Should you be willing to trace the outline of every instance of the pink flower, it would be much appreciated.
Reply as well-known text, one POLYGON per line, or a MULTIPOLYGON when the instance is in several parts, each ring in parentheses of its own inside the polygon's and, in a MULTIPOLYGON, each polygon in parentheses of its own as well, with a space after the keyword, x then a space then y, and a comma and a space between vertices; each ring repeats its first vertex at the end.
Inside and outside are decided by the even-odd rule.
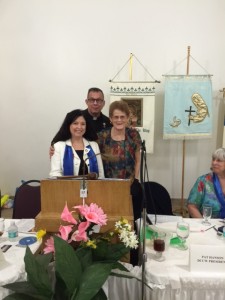
POLYGON ((46 247, 43 249, 44 254, 51 253, 51 252, 55 252, 54 244, 54 240, 52 236, 45 242, 46 247))
POLYGON ((87 220, 91 222, 103 226, 101 225, 106 225, 107 219, 106 213, 105 215, 103 211, 103 210, 95 204, 93 203, 91 203, 90 206, 86 205, 82 206, 76 206, 73 208, 77 208, 80 212, 80 214, 84 216, 86 219, 87 220))
POLYGON ((59 231, 60 235, 61 238, 66 241, 68 240, 68 237, 71 231, 72 231, 73 225, 69 225, 65 226, 60 225, 59 231))
POLYGON ((90 222, 86 221, 87 222, 81 222, 78 227, 78 230, 75 231, 72 236, 70 242, 69 240, 69 244, 72 240, 77 241, 87 241, 88 239, 88 238, 86 230, 90 225, 90 222))
POLYGON ((77 224, 77 221, 74 219, 72 215, 72 210, 71 213, 68 209, 67 202, 66 204, 63 211, 61 215, 61 218, 62 220, 73 224, 77 224))

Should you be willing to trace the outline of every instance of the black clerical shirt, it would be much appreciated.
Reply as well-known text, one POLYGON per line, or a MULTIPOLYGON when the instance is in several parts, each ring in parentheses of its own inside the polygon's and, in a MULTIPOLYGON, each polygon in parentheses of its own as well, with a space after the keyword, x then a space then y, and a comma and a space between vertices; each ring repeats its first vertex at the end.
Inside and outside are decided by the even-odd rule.
POLYGON ((100 132, 101 130, 109 127, 113 127, 112 126, 110 122, 110 119, 102 113, 100 113, 100 116, 95 118, 88 112, 88 109, 85 109, 84 111, 84 115, 90 123, 93 128, 94 129, 96 133, 100 132))

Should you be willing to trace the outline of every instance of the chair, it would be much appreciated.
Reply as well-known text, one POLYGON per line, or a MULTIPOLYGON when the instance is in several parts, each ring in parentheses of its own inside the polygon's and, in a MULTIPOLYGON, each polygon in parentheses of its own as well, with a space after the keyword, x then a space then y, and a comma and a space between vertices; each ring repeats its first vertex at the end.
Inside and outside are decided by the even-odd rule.
POLYGON ((40 187, 40 181, 38 180, 31 180, 24 182, 17 190, 14 198, 13 215, 13 219, 28 218, 35 218, 37 215, 41 210, 41 206, 40 187))
POLYGON ((148 181, 150 182, 144 182, 144 186, 146 197, 146 209, 148 214, 156 214, 154 213, 161 215, 173 215, 172 206, 172 202, 169 194, 165 187, 160 184, 156 182, 148 181))

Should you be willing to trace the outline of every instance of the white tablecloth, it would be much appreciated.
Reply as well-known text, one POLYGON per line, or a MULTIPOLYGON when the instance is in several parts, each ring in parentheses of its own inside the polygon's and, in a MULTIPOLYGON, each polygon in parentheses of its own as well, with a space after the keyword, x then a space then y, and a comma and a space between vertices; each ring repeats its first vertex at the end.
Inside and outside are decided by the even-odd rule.
MULTIPOLYGON (((8 241, 7 232, 3 232, 5 233, 0 237, 0 249, 4 245, 13 245, 2 255, 4 255, 6 262, 0 265, 0 299, 2 299, 10 293, 9 290, 2 287, 3 285, 17 281, 22 281, 26 279, 26 275, 24 261, 24 257, 26 248, 17 246, 19 241, 12 242, 8 241)), ((29 246, 32 252, 35 253, 41 245, 41 241, 38 241, 33 244, 29 246)), ((19 233, 18 239, 26 236, 30 236, 32 234, 19 233)), ((9 227, 10 220, 6 219, 5 222, 5 228, 7 231, 8 225, 9 227)), ((16 219, 16 224, 18 221, 16 219)))
MULTIPOLYGON (((183 251, 170 247, 163 253, 166 259, 162 262, 158 262, 153 259, 154 250, 148 245, 146 250, 148 258, 146 264, 146 270, 145 274, 147 283, 151 286, 152 290, 146 287, 145 291, 146 299, 151 300, 225 300, 225 274, 217 273, 208 273, 206 269, 204 273, 194 273, 189 271, 189 251, 183 251)), ((142 299, 142 286, 140 282, 135 279, 127 279, 115 277, 110 277, 108 281, 108 296, 110 300, 115 300, 119 299, 128 300, 137 300, 142 299)), ((218 245, 225 245, 225 238, 218 237, 216 232, 213 228, 207 231, 201 232, 202 227, 200 219, 184 219, 190 223, 191 231, 190 235, 186 242, 189 244, 218 245)), ((142 267, 136 267, 131 269, 131 271, 136 277, 142 278, 142 267)), ((211 220, 211 223, 217 225, 216 227, 223 225, 219 220, 211 220)), ((170 227, 172 231, 175 231, 175 224, 166 225, 167 230, 170 227)), ((159 226, 163 229, 163 224, 159 226)))

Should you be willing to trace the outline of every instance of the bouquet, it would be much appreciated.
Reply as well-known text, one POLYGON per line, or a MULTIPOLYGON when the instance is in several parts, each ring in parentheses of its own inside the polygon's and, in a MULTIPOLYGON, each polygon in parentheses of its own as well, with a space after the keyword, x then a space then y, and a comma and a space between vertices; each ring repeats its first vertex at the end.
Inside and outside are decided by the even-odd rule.
MULTIPOLYGON (((103 300, 107 299, 102 287, 109 275, 116 275, 112 270, 117 269, 128 272, 128 271, 120 261, 123 256, 129 252, 131 248, 138 248, 138 242, 137 237, 127 220, 123 218, 115 223, 113 230, 103 234, 96 233, 97 229, 107 224, 107 216, 100 207, 93 203, 89 205, 75 206, 73 211, 69 211, 67 204, 65 206, 61 215, 61 219, 63 223, 59 228, 59 232, 46 240, 42 255, 34 256, 27 246, 25 257, 25 267, 27 274, 27 281, 23 282, 18 282, 6 285, 5 287, 14 291, 15 293, 8 296, 4 299, 25 299, 84 300, 103 300), (78 212, 77 219, 73 216, 76 211, 78 212), (116 236, 118 242, 114 242, 116 236)), ((125 277, 132 278, 132 276, 120 275, 125 277)))

